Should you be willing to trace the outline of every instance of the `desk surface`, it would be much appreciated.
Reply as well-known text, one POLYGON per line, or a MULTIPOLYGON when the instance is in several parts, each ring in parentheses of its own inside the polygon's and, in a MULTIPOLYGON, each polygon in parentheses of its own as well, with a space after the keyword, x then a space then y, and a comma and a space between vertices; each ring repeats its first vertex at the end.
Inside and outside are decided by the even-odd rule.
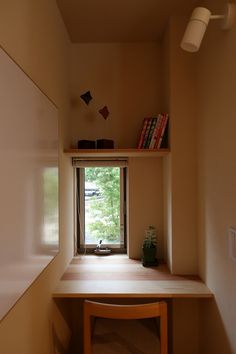
POLYGON ((126 256, 121 255, 99 256, 88 255, 73 258, 58 284, 53 294, 53 298, 210 298, 214 296, 198 276, 183 276, 171 275, 166 265, 160 265, 157 267, 143 267, 140 261, 130 259, 126 256))

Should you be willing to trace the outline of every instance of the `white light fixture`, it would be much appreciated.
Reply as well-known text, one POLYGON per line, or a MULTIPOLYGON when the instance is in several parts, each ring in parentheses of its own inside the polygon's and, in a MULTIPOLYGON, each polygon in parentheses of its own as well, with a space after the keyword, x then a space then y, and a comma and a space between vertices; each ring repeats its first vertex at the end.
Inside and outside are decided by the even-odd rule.
POLYGON ((208 24, 211 19, 222 19, 222 29, 230 29, 235 22, 236 18, 236 4, 232 3, 227 3, 225 13, 224 15, 211 15, 211 12, 206 8, 202 7, 198 7, 193 10, 191 17, 184 34, 183 38, 181 42, 181 48, 186 51, 191 52, 197 52, 199 49, 204 35, 208 24))

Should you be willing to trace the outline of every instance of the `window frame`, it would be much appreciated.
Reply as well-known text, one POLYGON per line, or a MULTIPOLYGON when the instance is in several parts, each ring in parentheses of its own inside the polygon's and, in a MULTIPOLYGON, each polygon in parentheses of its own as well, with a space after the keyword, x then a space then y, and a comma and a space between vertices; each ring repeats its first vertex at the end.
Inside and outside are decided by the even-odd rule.
POLYGON ((78 161, 78 159, 74 162, 75 172, 75 237, 75 254, 94 253, 94 249, 96 248, 97 244, 85 244, 82 239, 85 231, 84 194, 85 189, 84 172, 85 167, 120 167, 120 223, 121 227, 120 244, 101 244, 105 247, 107 247, 112 250, 112 253, 120 253, 127 254, 127 166, 127 160, 121 162, 117 158, 116 160, 108 161, 103 159, 94 161, 88 160, 84 160, 78 161), (81 208, 84 210, 81 213, 81 208))

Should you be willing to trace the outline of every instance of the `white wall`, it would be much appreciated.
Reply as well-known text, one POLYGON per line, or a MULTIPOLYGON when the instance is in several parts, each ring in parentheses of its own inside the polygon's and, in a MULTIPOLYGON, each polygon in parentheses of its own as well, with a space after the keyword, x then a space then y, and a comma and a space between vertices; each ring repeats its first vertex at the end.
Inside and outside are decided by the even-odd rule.
POLYGON ((165 256, 163 229, 163 188, 162 175, 163 171, 162 166, 162 158, 157 158, 130 158, 128 168, 128 193, 129 197, 128 204, 128 253, 131 258, 141 259, 142 253, 142 248, 145 232, 149 225, 155 226, 157 230, 157 255, 159 259, 163 259, 165 256))
POLYGON ((180 43, 184 30, 185 22, 180 17, 172 17, 169 22, 163 41, 163 45, 164 71, 166 75, 164 78, 164 93, 163 100, 164 108, 167 108, 170 114, 170 141, 171 153, 165 161, 166 221, 165 219, 168 250, 168 261, 172 272, 178 274, 197 274, 198 270, 197 261, 197 167, 196 148, 197 144, 196 139, 196 96, 195 73, 195 65, 194 58, 186 56, 180 48, 180 43))
MULTIPOLYGON (((162 58, 163 76, 162 105, 170 114, 170 142, 171 154, 164 159, 164 232, 166 239, 167 256, 170 269, 175 274, 198 274, 197 233, 197 167, 196 110, 196 67, 194 57, 186 57, 180 48, 180 41, 184 31, 185 19, 173 15, 170 19, 162 41, 162 58)), ((172 339, 173 354, 199 354, 199 299, 174 299, 172 303, 171 319, 172 339)))
MULTIPOLYGON (((199 317, 194 315, 199 324, 198 329, 189 333, 184 323, 180 323, 178 318, 174 316, 174 344, 176 352, 184 352, 190 343, 198 343, 198 352, 202 354, 217 353, 229 354, 236 353, 236 343, 235 336, 236 316, 235 307, 236 285, 235 281, 236 263, 229 258, 228 247, 228 227, 236 225, 235 214, 236 191, 235 186, 236 173, 235 154, 236 142, 234 134, 236 129, 235 110, 236 75, 235 64, 236 51, 235 46, 236 26, 230 32, 222 32, 217 21, 212 21, 209 25, 200 50, 197 54, 181 52, 179 48, 180 41, 187 19, 173 18, 170 23, 169 46, 167 50, 170 60, 170 68, 169 102, 172 121, 171 133, 172 185, 172 196, 173 200, 172 211, 173 216, 172 231, 172 263, 173 269, 179 269, 187 266, 192 258, 194 267, 214 294, 215 300, 199 301, 199 317), (186 221, 186 226, 190 226, 191 233, 184 227, 184 234, 180 233, 183 217, 186 221), (181 333, 188 333, 189 342, 185 343, 183 337, 181 343, 181 333), (185 212, 188 204, 193 206, 188 211, 193 215, 189 218, 185 212), (194 253, 194 258, 185 246, 192 244, 191 248, 194 253), (193 205, 198 201, 198 209, 193 205), (197 219, 189 223, 193 216, 197 219), (178 333, 179 325, 183 331, 178 333), (184 181, 188 182, 185 189, 184 181)), ((215 13, 221 13, 224 4, 223 1, 205 1, 206 5, 215 13)), ((175 314, 182 310, 182 318, 186 316, 186 307, 175 302, 174 307, 175 314)), ((193 306, 191 311, 196 314, 193 306)), ((197 348, 193 347, 191 352, 197 348)))
MULTIPOLYGON (((235 65, 236 51, 235 43, 236 33, 236 26, 228 32, 221 31, 219 21, 212 21, 209 25, 200 50, 197 55, 198 79, 198 123, 199 195, 199 226, 200 274, 215 295, 215 302, 202 308, 202 330, 201 353, 220 353, 229 354, 236 353, 236 339, 235 335, 236 321, 235 301, 236 295, 236 262, 229 258, 228 245, 228 228, 232 226, 236 227, 236 219, 235 215, 236 205, 236 189, 235 185, 236 175, 236 164, 235 160, 236 142, 235 136, 236 126, 235 114, 236 110, 235 94, 236 90, 236 69, 235 65)), ((224 5, 222 0, 206 1, 206 5, 214 13, 221 13, 224 5)))
POLYGON ((69 112, 68 75, 67 71, 68 67, 67 59, 69 48, 69 41, 55 1, 9 0, 11 1, 1 1, 0 10, 0 44, 42 90, 59 107, 60 143, 60 253, 56 258, 39 277, 7 315, 0 323, 0 352, 6 354, 16 353, 21 354, 49 354, 51 350, 51 321, 52 303, 51 294, 58 279, 72 256, 72 241, 71 184, 70 180, 71 174, 69 167, 70 163, 69 159, 63 157, 62 147, 68 145, 68 134, 67 119, 69 112))

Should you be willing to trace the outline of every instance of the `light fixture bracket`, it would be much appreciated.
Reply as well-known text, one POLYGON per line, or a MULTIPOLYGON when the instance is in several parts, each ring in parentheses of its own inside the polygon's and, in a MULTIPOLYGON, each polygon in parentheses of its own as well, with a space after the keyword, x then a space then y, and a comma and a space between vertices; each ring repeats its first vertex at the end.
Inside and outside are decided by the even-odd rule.
POLYGON ((223 19, 221 27, 223 30, 227 30, 231 28, 235 24, 236 20, 236 4, 234 3, 227 3, 225 7, 224 16, 223 14, 223 19))

